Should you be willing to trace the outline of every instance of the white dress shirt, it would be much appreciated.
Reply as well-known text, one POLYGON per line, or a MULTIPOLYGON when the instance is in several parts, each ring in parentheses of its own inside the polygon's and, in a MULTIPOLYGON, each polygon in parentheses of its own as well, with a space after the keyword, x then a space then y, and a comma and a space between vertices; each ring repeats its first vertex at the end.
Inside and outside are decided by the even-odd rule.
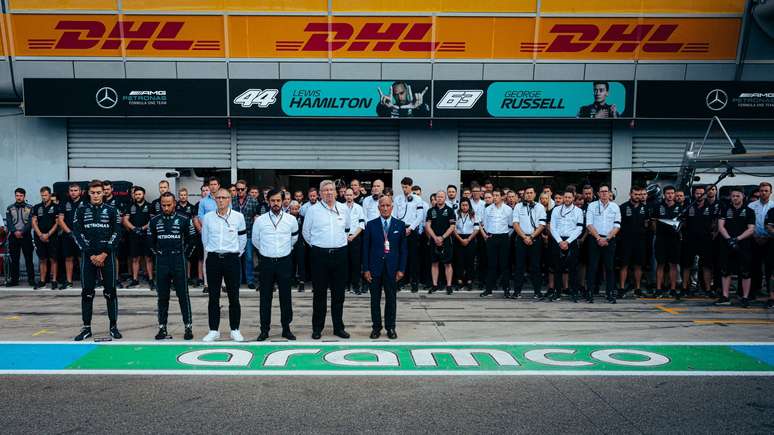
POLYGON ((343 247, 347 245, 347 237, 350 226, 350 215, 349 210, 345 204, 334 201, 333 207, 330 207, 322 201, 320 201, 308 209, 304 221, 302 233, 305 241, 311 245, 316 247, 328 249, 343 247))
POLYGON ((305 216, 308 209, 313 206, 319 203, 320 201, 321 200, 317 200, 314 204, 308 201, 301 205, 299 212, 300 216, 305 216))
POLYGON ((459 200, 460 199, 456 198, 453 200, 451 200, 447 198, 445 201, 445 203, 448 207, 452 208, 452 210, 456 212, 458 210, 459 206, 459 200))
POLYGON ((476 216, 478 217, 479 221, 481 221, 485 215, 486 205, 485 200, 481 199, 477 201, 470 199, 471 206, 476 216))
POLYGON ((424 223, 425 210, 423 201, 416 195, 412 193, 409 197, 407 197, 401 194, 395 196, 392 216, 404 222, 412 231, 416 231, 419 226, 424 223), (408 198, 412 198, 409 202, 408 198))
POLYGON ((489 234, 507 234, 512 229, 511 225, 513 217, 513 211, 510 206, 502 202, 499 207, 493 203, 485 209, 483 223, 484 230, 489 234))
POLYGON ((370 196, 365 197, 363 201, 362 206, 364 210, 365 218, 366 222, 375 219, 380 216, 378 205, 378 199, 374 200, 372 195, 368 195, 370 196))
POLYGON ((606 206, 599 200, 589 204, 586 211, 586 217, 587 227, 593 227, 599 236, 608 236, 614 228, 620 228, 621 217, 620 208, 616 203, 609 201, 606 206))
POLYGON ((767 238, 772 236, 768 232, 765 224, 764 224, 766 216, 769 210, 774 207, 774 201, 770 198, 768 202, 765 203, 760 200, 756 200, 748 205, 755 213, 755 229, 754 236, 767 238))
POLYGON ((362 231, 365 227, 366 222, 363 207, 356 203, 354 201, 351 206, 345 203, 345 205, 349 213, 350 222, 349 235, 352 235, 356 233, 358 228, 362 231))
POLYGON ((429 210, 430 206, 428 202, 424 201, 421 197, 417 196, 422 204, 422 212, 418 218, 419 225, 417 229, 420 235, 424 233, 424 225, 426 220, 427 212, 429 210))
POLYGON ((241 213, 230 209, 222 216, 218 214, 217 210, 208 212, 203 219, 201 235, 203 247, 206 252, 221 253, 237 253, 241 255, 244 251, 247 244, 246 227, 244 217, 241 213))
POLYGON ((299 232, 297 219, 292 215, 281 211, 277 216, 271 211, 257 218, 252 228, 252 242, 262 256, 273 258, 280 258, 290 255, 293 247, 298 239, 299 232))
POLYGON ((475 231, 480 229, 480 225, 478 216, 471 218, 469 214, 466 213, 458 216, 456 220, 456 230, 459 235, 470 235, 475 231))
POLYGON ((561 243, 562 241, 566 241, 570 243, 576 240, 582 234, 584 218, 582 210, 574 205, 567 206, 561 205, 553 208, 551 216, 550 225, 551 235, 557 243, 561 243))
POLYGON ((538 227, 545 226, 546 220, 546 211, 542 204, 538 203, 533 203, 532 205, 528 205, 523 202, 519 202, 515 207, 513 213, 512 223, 518 223, 522 231, 526 235, 531 235, 538 227))

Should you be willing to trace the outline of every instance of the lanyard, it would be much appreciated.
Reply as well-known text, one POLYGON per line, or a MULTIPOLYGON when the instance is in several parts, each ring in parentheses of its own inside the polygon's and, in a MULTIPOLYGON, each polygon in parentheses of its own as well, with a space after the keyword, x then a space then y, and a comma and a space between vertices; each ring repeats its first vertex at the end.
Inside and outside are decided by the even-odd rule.
POLYGON ((332 208, 328 208, 328 207, 323 201, 322 205, 329 213, 334 214, 334 213, 339 216, 340 216, 340 212, 339 212, 335 202, 334 205, 332 208))
POLYGON ((229 210, 225 217, 221 216, 216 210, 216 215, 219 219, 223 220, 226 224, 227 228, 230 228, 230 224, 228 220, 229 218, 231 213, 231 209, 229 209, 229 210))
POLYGON ((275 223, 272 215, 270 212, 269 217, 270 221, 274 227, 276 231, 281 221, 284 216, 284 212, 280 212, 279 217, 276 223, 275 225, 275 223))
POLYGON ((560 217, 564 218, 568 216, 573 210, 574 209, 574 205, 569 207, 565 207, 563 204, 560 210, 560 217), (569 210, 565 213, 563 211, 565 208, 569 210))
POLYGON ((460 215, 461 221, 461 231, 465 232, 465 225, 468 220, 469 216, 467 213, 461 216, 460 215))

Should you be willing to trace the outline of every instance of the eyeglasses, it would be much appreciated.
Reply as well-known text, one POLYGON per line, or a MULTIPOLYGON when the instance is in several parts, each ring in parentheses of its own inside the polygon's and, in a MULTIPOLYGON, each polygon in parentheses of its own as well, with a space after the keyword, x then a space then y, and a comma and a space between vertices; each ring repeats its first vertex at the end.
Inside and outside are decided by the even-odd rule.
POLYGON ((244 191, 247 189, 245 188, 238 188, 237 186, 236 190, 239 191, 244 191))
POLYGON ((230 197, 226 196, 216 196, 216 199, 225 200, 227 200, 232 199, 230 197))

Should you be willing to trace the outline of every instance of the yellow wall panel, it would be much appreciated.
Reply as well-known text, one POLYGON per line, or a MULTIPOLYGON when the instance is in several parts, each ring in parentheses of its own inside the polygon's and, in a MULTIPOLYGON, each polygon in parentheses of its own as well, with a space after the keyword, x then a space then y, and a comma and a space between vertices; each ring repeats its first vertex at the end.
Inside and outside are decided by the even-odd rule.
POLYGON ((327 0, 122 0, 123 10, 132 11, 235 11, 260 12, 327 12, 327 0))
POLYGON ((744 13, 745 0, 625 0, 621 1, 601 0, 541 0, 541 13, 583 13, 603 15, 607 13, 640 13, 644 14, 667 13, 701 13, 705 14, 718 13, 744 13))
POLYGON ((537 0, 480 0, 476 1, 464 0, 332 0, 332 12, 413 12, 488 12, 535 12, 537 7, 537 0))
POLYGON ((12 10, 117 10, 118 4, 117 0, 9 0, 9 9, 12 10))

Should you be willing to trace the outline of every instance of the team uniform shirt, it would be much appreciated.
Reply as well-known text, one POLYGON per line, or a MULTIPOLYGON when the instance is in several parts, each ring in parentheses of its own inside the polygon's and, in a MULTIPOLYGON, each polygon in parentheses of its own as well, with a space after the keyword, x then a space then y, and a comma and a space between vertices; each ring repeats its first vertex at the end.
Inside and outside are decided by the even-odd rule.
POLYGON ((538 227, 545 226, 547 217, 545 209, 541 203, 526 204, 523 202, 519 202, 513 210, 512 219, 512 223, 518 223, 522 231, 526 235, 531 235, 538 227))
POLYGON ((471 199, 470 202, 472 209, 473 210, 475 215, 479 218, 479 221, 481 221, 485 215, 486 206, 485 202, 482 198, 478 201, 471 199))
POLYGON ((120 215, 115 207, 104 204, 95 205, 88 203, 77 208, 74 218, 73 227, 73 232, 77 244, 85 256, 98 255, 105 253, 111 254, 115 251, 118 241, 120 233, 120 215))
POLYGON ((110 205, 116 208, 120 215, 123 215, 125 211, 123 203, 114 195, 110 197, 112 198, 107 199, 107 198, 103 199, 103 203, 110 205))
POLYGON ((83 205, 83 200, 79 198, 78 200, 74 201, 69 199, 63 203, 60 204, 59 214, 63 216, 64 222, 69 229, 72 230, 76 210, 83 205))
POLYGON ((349 213, 350 224, 350 228, 348 234, 352 235, 356 233, 358 228, 364 231, 366 222, 363 208, 359 205, 353 202, 352 207, 345 203, 344 204, 347 209, 349 213))
POLYGON ((421 200, 423 213, 421 215, 420 224, 419 222, 418 230, 418 234, 422 235, 425 231, 424 225, 426 221, 426 213, 430 208, 430 207, 429 203, 425 201, 420 197, 417 194, 417 197, 421 200))
POLYGON ((419 226, 423 224, 425 215, 425 209, 422 200, 416 195, 412 193, 407 197, 403 195, 396 195, 394 202, 394 206, 392 216, 404 222, 412 231, 416 231, 419 226))
POLYGON ((372 195, 365 198, 362 205, 366 219, 366 222, 370 221, 379 217, 380 215, 378 207, 378 196, 375 200, 373 195, 372 195))
MULTIPOLYGON (((664 201, 655 208, 655 219, 666 219, 670 220, 679 216, 682 211, 682 207, 675 202, 672 206, 667 205, 664 201)), ((669 237, 673 238, 679 235, 672 227, 657 220, 656 229, 657 227, 656 236, 664 238, 669 237)))
POLYGON ((445 205, 451 208, 456 213, 459 207, 459 201, 456 197, 454 200, 446 199, 445 201, 445 205))
POLYGON ((702 207, 695 203, 688 207, 685 223, 685 233, 689 242, 696 237, 706 238, 711 236, 715 222, 718 217, 720 210, 718 203, 710 205, 705 201, 702 207))
POLYGON ((494 203, 484 209, 483 228, 488 234, 506 234, 512 231, 513 213, 513 209, 503 202, 498 208, 494 203))
POLYGON ((39 230, 44 234, 48 233, 52 228, 56 226, 56 221, 58 213, 58 207, 51 201, 49 206, 42 202, 34 206, 32 210, 32 215, 36 217, 39 230))
POLYGON ((731 238, 737 237, 746 231, 749 225, 755 225, 756 221, 755 211, 748 206, 742 205, 740 208, 735 208, 731 205, 723 209, 719 218, 719 219, 724 221, 724 227, 731 238))
POLYGON ((459 235, 463 236, 467 236, 480 229, 480 224, 478 216, 471 217, 468 213, 458 215, 456 222, 456 230, 459 235))
POLYGON ((176 212, 186 217, 191 218, 196 214, 196 206, 189 202, 183 203, 178 201, 175 208, 176 212))
POLYGON ((305 241, 315 247, 327 249, 341 248, 347 245, 347 236, 350 230, 350 213, 345 205, 334 201, 333 208, 319 200, 318 203, 308 209, 304 221, 302 233, 305 241))
POLYGON ((619 206, 610 200, 606 206, 600 201, 594 201, 587 206, 586 215, 586 227, 591 226, 596 230, 598 235, 604 237, 608 236, 613 229, 621 227, 621 215, 619 206))
MULTIPOLYGON (((774 208, 770 209, 766 216, 765 223, 766 227, 769 228, 774 229, 774 208)), ((1 220, 0 222, 0 226, 2 226, 1 220)))
POLYGON ((149 223, 149 232, 152 252, 156 255, 166 255, 189 254, 194 248, 193 242, 196 232, 189 216, 176 212, 170 215, 162 214, 153 217, 149 223))
POLYGON ((578 239, 582 234, 584 223, 584 218, 583 211, 579 208, 573 205, 569 206, 562 205, 553 208, 551 215, 550 222, 551 235, 558 244, 564 241, 571 243, 578 239))
POLYGON ((260 216, 270 211, 270 206, 267 202, 263 201, 259 201, 258 204, 256 212, 256 216, 260 216))
POLYGON ((278 258, 289 256, 298 239, 299 231, 298 222, 294 216, 288 213, 280 212, 277 216, 272 212, 261 215, 253 224, 252 235, 252 243, 263 257, 278 258))
POLYGON ((301 205, 300 210, 299 212, 301 216, 306 216, 306 213, 310 207, 312 207, 321 201, 317 200, 315 203, 309 202, 309 201, 301 205))
POLYGON ((755 236, 767 238, 771 236, 766 229, 766 226, 764 222, 768 212, 774 207, 774 200, 770 199, 767 203, 764 203, 759 200, 752 202, 747 206, 755 212, 755 236))
POLYGON ((621 230, 620 234, 623 239, 632 240, 645 236, 647 231, 647 224, 650 218, 650 212, 647 206, 642 203, 635 204, 631 201, 627 201, 620 206, 621 218, 621 230))
POLYGON ((210 212, 217 210, 217 205, 215 200, 210 193, 207 196, 201 199, 197 205, 197 216, 199 220, 203 220, 205 215, 210 212))
POLYGON ((202 225, 202 241, 205 251, 209 253, 236 253, 241 255, 244 251, 247 244, 246 227, 245 221, 243 215, 236 211, 229 209, 224 216, 220 216, 217 211, 211 211, 205 215, 202 225))
POLYGON ((127 213, 129 222, 135 227, 141 229, 150 222, 151 216, 151 206, 148 202, 144 201, 141 203, 133 202, 128 208, 128 213, 127 213))
POLYGON ((160 197, 152 201, 150 205, 150 216, 151 218, 159 215, 163 213, 162 212, 160 201, 160 197))
POLYGON ((441 238, 450 227, 456 223, 455 213, 449 206, 445 206, 441 208, 434 207, 429 210, 427 214, 427 220, 430 224, 430 227, 435 235, 441 238))

